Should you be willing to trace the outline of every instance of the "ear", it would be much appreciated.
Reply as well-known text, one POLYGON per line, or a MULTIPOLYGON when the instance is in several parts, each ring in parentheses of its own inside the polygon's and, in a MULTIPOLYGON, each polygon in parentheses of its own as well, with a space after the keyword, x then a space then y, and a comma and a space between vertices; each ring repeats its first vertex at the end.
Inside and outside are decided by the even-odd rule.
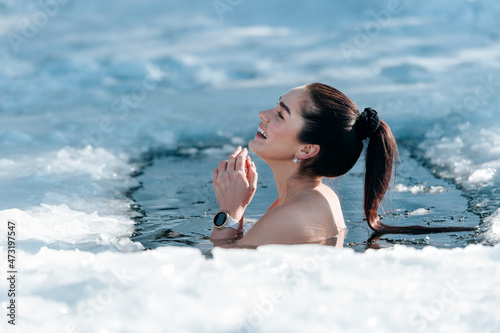
POLYGON ((320 149, 320 146, 315 144, 309 144, 301 147, 298 151, 296 155, 298 159, 304 160, 315 156, 319 153, 320 149))

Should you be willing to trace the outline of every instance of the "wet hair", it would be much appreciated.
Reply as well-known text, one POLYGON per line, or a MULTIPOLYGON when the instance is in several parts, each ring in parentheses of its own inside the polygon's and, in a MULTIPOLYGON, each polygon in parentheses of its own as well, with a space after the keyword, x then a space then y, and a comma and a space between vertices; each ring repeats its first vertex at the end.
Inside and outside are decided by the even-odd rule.
MULTIPOLYGON (((305 123, 298 135, 298 140, 303 143, 320 145, 320 149, 317 155, 301 162, 299 173, 306 176, 337 177, 346 173, 355 165, 363 150, 363 142, 359 127, 356 124, 360 116, 359 108, 348 97, 338 90, 330 86, 319 83, 313 83, 306 86, 306 90, 309 94, 309 99, 301 103, 301 113, 305 123)), ((475 228, 457 227, 439 227, 435 228, 419 226, 389 226, 382 223, 378 215, 378 208, 389 186, 392 175, 393 166, 398 153, 396 141, 389 127, 384 121, 380 121, 380 125, 370 137, 366 152, 366 161, 364 195, 364 209, 367 222, 374 231, 381 233, 406 233, 413 234, 438 232, 471 231, 475 228)))

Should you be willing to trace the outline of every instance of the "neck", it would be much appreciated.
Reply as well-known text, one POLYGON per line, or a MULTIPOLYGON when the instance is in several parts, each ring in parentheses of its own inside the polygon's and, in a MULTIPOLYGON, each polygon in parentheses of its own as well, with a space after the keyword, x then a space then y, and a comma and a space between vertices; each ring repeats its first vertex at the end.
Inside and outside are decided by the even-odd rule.
POLYGON ((269 164, 273 172, 278 192, 278 201, 280 205, 292 199, 296 196, 305 191, 314 189, 321 184, 321 177, 308 177, 299 175, 299 165, 295 164, 290 161, 280 161, 269 164))

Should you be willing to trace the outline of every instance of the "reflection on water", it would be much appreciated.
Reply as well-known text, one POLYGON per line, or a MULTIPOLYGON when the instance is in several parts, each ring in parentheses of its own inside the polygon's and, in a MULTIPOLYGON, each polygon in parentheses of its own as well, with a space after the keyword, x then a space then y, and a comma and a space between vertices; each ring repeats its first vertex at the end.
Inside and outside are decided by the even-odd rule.
MULTIPOLYGON (((337 236, 315 242, 299 243, 295 243, 290 245, 307 244, 318 244, 327 246, 338 247, 343 247, 344 239, 348 229, 342 229, 337 236)), ((223 239, 211 240, 212 244, 216 247, 229 248, 239 248, 254 249, 258 246, 244 245, 246 246, 238 245, 233 244, 238 240, 241 239, 244 233, 239 233, 238 236, 233 239, 223 239)))

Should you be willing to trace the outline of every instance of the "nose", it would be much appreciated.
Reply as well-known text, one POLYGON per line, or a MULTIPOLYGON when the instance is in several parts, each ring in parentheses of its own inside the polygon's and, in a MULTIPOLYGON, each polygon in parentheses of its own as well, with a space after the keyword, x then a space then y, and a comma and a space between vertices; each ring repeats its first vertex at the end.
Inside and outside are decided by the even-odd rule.
POLYGON ((258 117, 264 121, 269 121, 270 118, 269 117, 270 112, 268 112, 272 109, 270 109, 263 111, 259 112, 258 116, 260 116, 258 117))

